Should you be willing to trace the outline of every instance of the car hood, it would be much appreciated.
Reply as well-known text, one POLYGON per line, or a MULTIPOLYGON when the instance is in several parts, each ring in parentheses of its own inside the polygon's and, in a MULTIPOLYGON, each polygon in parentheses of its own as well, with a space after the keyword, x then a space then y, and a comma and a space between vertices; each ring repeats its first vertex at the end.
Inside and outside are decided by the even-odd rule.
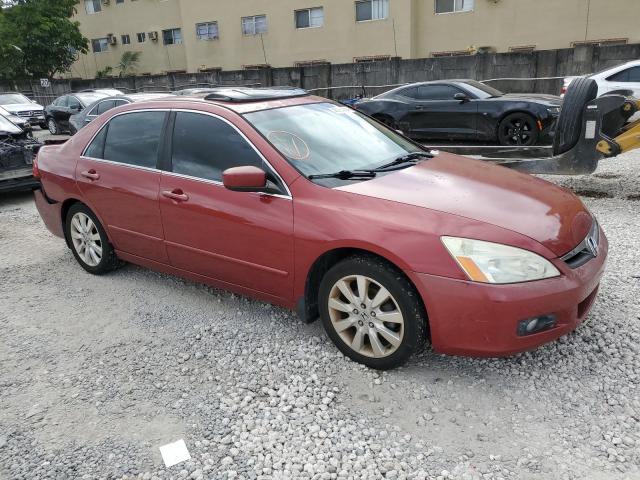
POLYGON ((562 105, 562 98, 558 96, 547 94, 532 94, 528 93, 524 94, 520 93, 514 93, 512 94, 506 94, 500 97, 497 97, 496 100, 522 101, 539 103, 547 105, 558 106, 562 105))
POLYGON ((574 248, 587 236, 592 223, 591 215, 581 201, 569 191, 538 178, 480 161, 445 153, 441 153, 432 159, 426 160, 415 166, 372 179, 337 188, 344 191, 425 208, 472 219, 497 226, 529 237, 543 245, 557 256, 562 256, 574 248))
POLYGON ((4 109, 12 113, 23 111, 43 111, 44 107, 40 105, 31 103, 25 104, 13 104, 3 105, 4 109))

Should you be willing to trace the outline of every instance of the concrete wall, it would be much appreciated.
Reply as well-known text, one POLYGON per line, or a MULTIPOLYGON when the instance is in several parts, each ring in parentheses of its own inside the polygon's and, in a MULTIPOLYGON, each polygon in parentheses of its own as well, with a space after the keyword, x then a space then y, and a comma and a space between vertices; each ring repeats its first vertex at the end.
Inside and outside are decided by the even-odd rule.
MULTIPOLYGON (((42 89, 38 83, 18 85, 17 89, 27 93, 40 103, 47 104, 61 94, 82 89, 114 87, 128 92, 147 91, 169 91, 189 87, 212 85, 244 85, 265 86, 280 85, 295 86, 311 90, 320 95, 337 99, 351 98, 363 92, 363 85, 367 96, 379 94, 397 84, 431 80, 458 78, 470 78, 480 80, 502 79, 488 84, 507 92, 529 92, 559 94, 563 76, 589 74, 627 61, 640 59, 640 44, 627 45, 605 47, 583 46, 572 49, 549 50, 530 53, 504 53, 442 58, 428 58, 408 60, 394 59, 382 62, 330 64, 298 68, 292 67, 252 70, 218 71, 206 73, 189 73, 89 80, 55 80, 50 88, 42 89), (540 77, 561 77, 549 80, 534 80, 540 77)), ((13 90, 12 86, 0 86, 4 89, 13 90)))

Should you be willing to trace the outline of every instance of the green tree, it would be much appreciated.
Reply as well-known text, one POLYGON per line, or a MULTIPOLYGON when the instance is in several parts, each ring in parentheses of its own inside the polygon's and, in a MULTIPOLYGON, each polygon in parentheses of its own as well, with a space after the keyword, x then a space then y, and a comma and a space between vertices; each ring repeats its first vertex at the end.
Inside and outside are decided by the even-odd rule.
POLYGON ((0 79, 12 81, 28 78, 49 78, 59 73, 68 71, 76 59, 78 54, 87 52, 88 42, 80 33, 79 22, 70 20, 76 10, 77 0, 16 0, 11 7, 0 9, 0 79))
POLYGON ((137 69, 139 63, 141 52, 129 51, 125 51, 122 55, 117 67, 120 71, 119 77, 130 75, 137 69))

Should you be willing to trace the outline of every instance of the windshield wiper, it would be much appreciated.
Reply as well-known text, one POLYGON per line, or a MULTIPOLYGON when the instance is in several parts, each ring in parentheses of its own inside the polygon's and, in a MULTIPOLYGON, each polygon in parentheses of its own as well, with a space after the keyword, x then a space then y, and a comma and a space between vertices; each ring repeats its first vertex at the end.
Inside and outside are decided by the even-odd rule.
POLYGON ((357 178, 366 179, 374 178, 376 176, 376 172, 367 170, 358 170, 354 171, 348 170, 342 170, 342 171, 326 174, 316 174, 307 176, 310 179, 318 179, 335 178, 343 180, 353 179, 357 178))
POLYGON ((425 158, 433 158, 432 154, 428 152, 413 152, 398 157, 393 161, 373 169, 366 171, 374 172, 378 172, 386 170, 386 169, 401 165, 408 163, 414 163, 418 160, 425 158))

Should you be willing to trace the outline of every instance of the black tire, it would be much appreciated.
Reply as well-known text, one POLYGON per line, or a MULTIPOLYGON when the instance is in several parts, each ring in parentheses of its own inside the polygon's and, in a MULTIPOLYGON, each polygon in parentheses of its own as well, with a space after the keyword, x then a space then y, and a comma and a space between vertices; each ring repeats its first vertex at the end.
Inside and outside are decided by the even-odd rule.
POLYGON ((61 133, 61 130, 59 124, 53 118, 49 118, 47 121, 47 127, 49 131, 52 135, 57 135, 61 133))
MULTIPOLYGON (((319 302, 320 316, 326 333, 341 352, 353 360, 374 369, 385 370, 401 366, 414 354, 421 350, 426 344, 428 325, 425 309, 417 291, 407 278, 397 269, 383 260, 372 256, 360 255, 346 258, 329 269, 322 279, 319 290, 319 302), (386 341, 384 347, 391 349, 389 355, 377 357, 360 353, 353 349, 336 330, 330 313, 329 302, 331 293, 339 280, 355 275, 366 276, 384 288, 391 294, 393 306, 403 315, 403 334, 398 346, 394 347, 386 341)), ((350 319, 359 321, 362 314, 369 314, 364 321, 373 328, 373 324, 369 321, 377 319, 369 312, 357 312, 343 313, 350 319)), ((373 350, 370 334, 363 334, 365 349, 367 345, 373 350)), ((358 327, 354 323, 353 327, 345 328, 343 332, 357 331, 358 327)), ((380 304, 380 312, 385 304, 380 304)), ((386 327, 392 326, 383 322, 386 327)))
POLYGON ((555 156, 566 152, 573 148, 577 143, 582 131, 582 123, 584 110, 587 103, 595 99, 598 93, 598 86, 596 81, 587 77, 581 77, 572 81, 564 98, 559 118, 556 125, 553 143, 553 152, 555 156))
POLYGON ((117 257, 113 248, 109 241, 105 231, 101 224, 93 212, 88 207, 81 203, 76 203, 68 210, 65 222, 65 234, 74 256, 80 265, 88 272, 92 274, 98 275, 106 273, 122 265, 117 257), (77 247, 72 238, 72 222, 76 214, 85 214, 93 223, 99 236, 99 243, 96 242, 102 250, 100 261, 95 265, 90 265, 80 254, 77 247))
POLYGON ((500 145, 509 146, 531 146, 537 143, 539 136, 538 126, 536 120, 532 115, 522 112, 517 112, 508 115, 502 119, 498 126, 498 140, 500 145))
POLYGON ((42 130, 47 130, 48 128, 47 124, 45 121, 44 123, 40 123, 39 126, 42 130))

